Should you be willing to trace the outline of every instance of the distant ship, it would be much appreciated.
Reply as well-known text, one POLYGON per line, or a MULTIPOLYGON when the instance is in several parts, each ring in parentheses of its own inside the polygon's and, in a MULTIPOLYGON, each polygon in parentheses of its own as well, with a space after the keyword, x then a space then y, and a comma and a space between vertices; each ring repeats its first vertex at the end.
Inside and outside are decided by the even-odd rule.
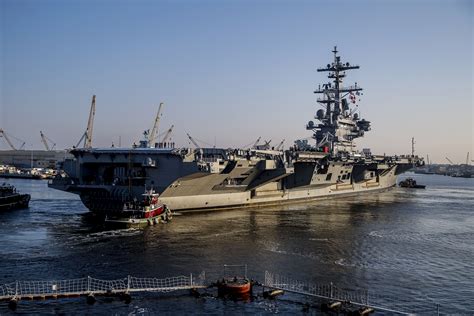
POLYGON ((218 149, 214 148, 182 149, 169 148, 93 149, 76 149, 71 152, 75 158, 65 162, 67 177, 55 179, 49 186, 79 194, 85 205, 93 212, 104 214, 122 209, 124 202, 141 194, 144 186, 153 188, 161 193, 160 200, 173 211, 188 211, 236 208, 289 203, 383 191, 396 185, 397 175, 423 163, 423 159, 413 155, 389 156, 372 154, 369 150, 359 151, 355 148, 354 140, 370 130, 370 122, 359 117, 358 104, 362 89, 358 84, 344 87, 343 82, 347 71, 360 68, 347 62, 343 64, 335 46, 333 62, 317 71, 327 72, 330 82, 320 85, 314 92, 322 96, 316 100, 323 108, 317 111, 315 117, 320 123, 309 121, 305 129, 312 131, 313 145, 306 140, 297 140, 289 150, 277 150, 268 146, 257 146, 245 149, 218 149))

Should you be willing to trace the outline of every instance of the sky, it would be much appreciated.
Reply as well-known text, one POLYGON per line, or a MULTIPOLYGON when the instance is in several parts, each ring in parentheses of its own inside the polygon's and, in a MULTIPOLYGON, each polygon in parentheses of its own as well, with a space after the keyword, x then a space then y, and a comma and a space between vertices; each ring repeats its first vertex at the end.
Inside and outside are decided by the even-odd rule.
MULTIPOLYGON (((473 3, 468 0, 353 1, 179 0, 174 1, 74 0, 0 0, 0 127, 13 136, 26 142, 25 149, 42 148, 39 130, 57 143, 56 148, 69 148, 76 144, 86 129, 92 95, 97 94, 93 146, 129 145, 142 138, 143 131, 152 128, 159 103, 164 102, 159 134, 175 125, 172 140, 181 146, 190 146, 186 132, 201 141, 221 147, 236 147, 251 144, 260 136, 276 145, 283 139, 287 148, 295 139, 311 137, 305 126, 319 108, 313 89, 329 80, 316 70, 332 61, 332 48, 336 44, 343 60, 362 67, 347 74, 346 85, 356 83, 365 89, 359 105, 361 116, 372 123, 372 130, 356 142, 358 148, 371 148, 373 153, 406 154, 411 153, 411 138, 416 137, 415 153, 444 164, 446 156, 457 163, 465 162, 468 150, 474 160, 473 61, 473 3)), ((0 149, 9 149, 4 140, 0 138, 0 149)), ((21 141, 12 139, 18 147, 21 141)))

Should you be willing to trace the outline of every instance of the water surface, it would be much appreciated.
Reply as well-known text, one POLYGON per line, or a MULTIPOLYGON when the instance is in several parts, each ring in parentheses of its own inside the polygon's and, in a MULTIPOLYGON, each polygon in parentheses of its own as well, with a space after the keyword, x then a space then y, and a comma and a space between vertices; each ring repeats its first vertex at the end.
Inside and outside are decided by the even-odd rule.
MULTIPOLYGON (((474 179, 453 178, 434 175, 412 175, 418 182, 428 185, 426 190, 395 189, 379 194, 278 207, 204 213, 175 216, 171 223, 140 230, 105 230, 87 220, 87 210, 77 196, 47 188, 45 180, 9 180, 19 191, 32 194, 30 209, 0 212, 0 284, 18 280, 62 279, 92 276, 99 278, 121 278, 128 275, 162 277, 195 274, 205 270, 210 283, 222 273, 223 264, 248 264, 250 276, 262 282, 266 270, 297 279, 320 284, 332 282, 340 287, 365 289, 388 296, 386 304, 425 314, 434 314, 435 304, 440 304, 441 313, 474 314, 474 210, 474 179)), ((196 299, 183 292, 170 295, 135 295, 130 305, 113 299, 100 299, 94 306, 88 306, 82 298, 44 302, 20 302, 17 313, 59 313, 152 314, 159 313, 238 314, 247 313, 270 314, 279 313, 288 314, 303 313, 300 304, 294 303, 305 299, 287 293, 277 301, 256 300, 249 302, 223 300, 211 297, 196 299)), ((10 313, 5 303, 0 303, 0 314, 10 313)))

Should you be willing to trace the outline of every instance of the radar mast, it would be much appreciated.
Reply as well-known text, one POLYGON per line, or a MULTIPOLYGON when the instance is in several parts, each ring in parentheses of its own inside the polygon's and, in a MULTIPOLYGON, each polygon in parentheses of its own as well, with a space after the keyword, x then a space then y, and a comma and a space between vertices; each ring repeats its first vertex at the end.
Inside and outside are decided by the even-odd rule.
POLYGON ((324 108, 318 110, 314 118, 320 121, 320 124, 315 125, 313 121, 309 122, 306 128, 313 131, 313 137, 316 141, 316 150, 328 151, 333 155, 342 155, 354 152, 353 139, 363 136, 365 131, 370 131, 370 122, 360 118, 357 112, 357 101, 363 89, 356 84, 349 86, 343 86, 343 80, 346 76, 346 71, 361 68, 357 65, 351 65, 349 62, 343 63, 338 53, 336 45, 333 50, 334 58, 333 62, 325 67, 316 69, 319 72, 328 72, 328 78, 333 80, 319 86, 313 93, 323 95, 316 100, 324 108))

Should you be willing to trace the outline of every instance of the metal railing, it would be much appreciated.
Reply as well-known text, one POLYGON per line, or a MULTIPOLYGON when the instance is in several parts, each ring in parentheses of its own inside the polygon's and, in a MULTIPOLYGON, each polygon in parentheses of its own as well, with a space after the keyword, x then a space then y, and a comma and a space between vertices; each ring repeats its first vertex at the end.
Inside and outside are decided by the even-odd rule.
POLYGON ((356 306, 365 307, 369 307, 374 309, 380 311, 404 315, 408 315, 416 313, 427 313, 435 315, 439 312, 439 305, 419 299, 404 300, 399 297, 396 298, 391 296, 378 294, 365 289, 354 289, 340 288, 332 283, 328 284, 311 284, 313 283, 298 280, 265 271, 265 280, 263 286, 269 288, 278 289, 302 295, 309 296, 331 301, 338 301, 356 306))
POLYGON ((27 298, 31 299, 53 297, 64 297, 73 296, 115 294, 138 292, 166 292, 190 289, 204 288, 205 276, 204 272, 197 277, 193 277, 193 275, 162 278, 141 278, 130 276, 121 279, 107 280, 93 278, 89 276, 84 278, 64 280, 44 281, 18 281, 0 285, 0 300, 7 300, 27 298))

